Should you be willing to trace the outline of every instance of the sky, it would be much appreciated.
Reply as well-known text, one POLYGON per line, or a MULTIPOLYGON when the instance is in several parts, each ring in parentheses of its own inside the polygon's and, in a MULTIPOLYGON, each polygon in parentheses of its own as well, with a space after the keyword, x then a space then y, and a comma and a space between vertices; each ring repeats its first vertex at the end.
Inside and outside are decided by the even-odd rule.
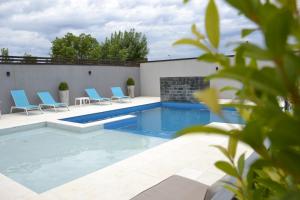
MULTIPOLYGON (((184 37, 192 37, 190 27, 194 22, 204 33, 204 22, 205 8, 208 0, 192 0, 190 4, 184 5, 181 0, 0 0, 0 48, 9 48, 9 55, 22 56, 25 52, 35 56, 49 56, 52 41, 57 37, 61 37, 70 32, 78 35, 82 33, 90 34, 100 42, 104 41, 105 37, 109 37, 112 32, 120 30, 128 30, 132 28, 145 34, 147 38, 149 50, 148 59, 153 60, 181 58, 187 58, 199 56, 202 52, 195 48, 187 46, 175 46, 171 45, 177 40, 184 37)), ((221 21, 221 46, 220 51, 227 54, 233 54, 234 43, 241 41, 240 36, 240 32, 241 28, 250 28, 254 26, 240 15, 233 9, 221 0, 217 0, 221 21)), ((244 39, 260 43, 261 40, 258 34, 254 34, 248 38, 244 39)))

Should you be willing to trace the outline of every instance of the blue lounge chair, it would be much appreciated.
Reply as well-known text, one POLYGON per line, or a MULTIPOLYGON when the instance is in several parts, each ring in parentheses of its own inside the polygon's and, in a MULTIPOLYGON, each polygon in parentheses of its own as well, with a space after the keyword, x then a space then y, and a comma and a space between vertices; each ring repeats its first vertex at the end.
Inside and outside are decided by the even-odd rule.
POLYGON ((30 104, 24 90, 12 90, 11 93, 13 100, 15 104, 15 106, 12 106, 10 112, 12 113, 14 109, 20 109, 25 111, 28 116, 28 111, 35 110, 41 110, 39 111, 43 112, 40 107, 40 106, 30 104))
POLYGON ((87 88, 89 89, 85 89, 85 91, 89 97, 90 99, 90 101, 99 102, 109 102, 111 105, 111 99, 109 98, 105 98, 100 95, 99 94, 95 88, 87 88))
POLYGON ((131 98, 129 96, 125 96, 121 88, 119 87, 112 87, 111 89, 113 96, 112 95, 111 99, 115 99, 119 100, 120 103, 121 101, 122 100, 127 100, 131 101, 131 98))
POLYGON ((68 105, 64 103, 60 103, 55 101, 52 96, 49 92, 45 91, 46 92, 38 92, 37 94, 40 99, 42 102, 42 104, 38 105, 42 108, 43 107, 47 107, 54 108, 54 109, 56 113, 56 108, 64 107, 68 109, 69 111, 69 109, 68 105))

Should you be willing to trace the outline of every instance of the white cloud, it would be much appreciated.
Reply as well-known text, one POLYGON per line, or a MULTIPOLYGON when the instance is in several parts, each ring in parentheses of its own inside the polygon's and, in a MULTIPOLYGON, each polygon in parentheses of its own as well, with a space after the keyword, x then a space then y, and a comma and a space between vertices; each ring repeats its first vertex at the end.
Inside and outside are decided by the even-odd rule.
MULTIPOLYGON (((199 0, 195 0, 187 5, 183 5, 181 0, 117 0, 19 0, 4 1, 0 0, 0 47, 9 47, 11 55, 21 55, 25 52, 29 52, 35 55, 41 56, 45 56, 49 55, 52 40, 57 36, 61 37, 68 32, 72 32, 76 34, 84 32, 92 35, 101 41, 115 31, 133 28, 146 34, 148 41, 150 50, 149 59, 155 59, 189 57, 199 55, 199 51, 191 47, 173 47, 172 43, 182 37, 191 36, 190 31, 190 25, 196 22, 203 31, 204 10, 207 1, 199 0)), ((241 17, 232 9, 221 1, 218 1, 221 16, 222 16, 221 26, 223 34, 222 47, 222 52, 231 52, 232 48, 223 45, 232 39, 237 40, 240 33, 239 30, 246 25, 251 26, 251 24, 241 17)))

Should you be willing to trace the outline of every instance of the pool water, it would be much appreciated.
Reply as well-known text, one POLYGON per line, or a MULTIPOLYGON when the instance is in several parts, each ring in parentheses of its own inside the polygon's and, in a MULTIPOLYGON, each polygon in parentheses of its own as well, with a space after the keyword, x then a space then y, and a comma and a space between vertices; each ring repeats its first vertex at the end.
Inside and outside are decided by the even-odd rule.
POLYGON ((0 136, 0 172, 34 191, 40 193, 95 171, 136 154, 167 141, 165 139, 121 132, 110 130, 101 130, 82 134, 69 132, 67 131, 47 127, 0 136))
MULTIPOLYGON (((135 117, 104 124, 104 129, 99 128, 99 130, 85 133, 76 133, 69 131, 51 128, 47 127, 29 130, 0 136, 0 173, 5 175, 38 193, 43 192, 122 160, 155 146, 163 143, 176 136, 176 132, 184 128, 192 125, 207 124, 211 122, 223 122, 223 120, 211 113, 206 107, 201 104, 165 103, 155 103, 147 105, 138 106, 95 114, 72 117, 61 120, 70 121, 77 123, 87 123, 111 117, 130 114, 135 117)), ((227 122, 234 123, 243 123, 235 110, 231 108, 224 108, 223 112, 227 122)))
MULTIPOLYGON (((105 124, 103 128, 109 129, 113 129, 133 133, 155 137, 158 137, 170 139, 176 137, 176 132, 187 127, 195 125, 203 125, 208 124, 212 122, 226 122, 218 116, 209 111, 207 108, 201 108, 197 105, 191 105, 188 107, 181 107, 175 104, 170 105, 165 105, 150 109, 135 112, 130 114, 135 116, 135 118, 127 119, 123 120, 123 123, 117 122, 113 122, 105 124)), ((227 123, 243 124, 243 121, 235 110, 231 108, 224 108, 222 112, 227 123)))

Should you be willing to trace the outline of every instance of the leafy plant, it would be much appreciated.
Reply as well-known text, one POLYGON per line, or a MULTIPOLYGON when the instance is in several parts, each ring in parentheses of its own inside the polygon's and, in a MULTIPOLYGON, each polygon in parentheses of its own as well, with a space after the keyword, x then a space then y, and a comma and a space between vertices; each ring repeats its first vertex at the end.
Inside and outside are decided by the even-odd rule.
POLYGON ((69 87, 67 83, 65 82, 61 82, 59 85, 59 89, 60 91, 64 91, 69 90, 69 87))
POLYGON ((133 29, 129 30, 131 31, 127 31, 121 32, 121 31, 113 33, 110 38, 106 38, 105 42, 101 44, 101 58, 106 59, 111 59, 124 61, 127 60, 134 61, 138 61, 145 60, 147 55, 149 51, 147 45, 147 40, 145 35, 139 32, 137 32, 133 29))
MULTIPOLYGON (((220 19, 215 0, 208 0, 205 17, 205 28, 206 34, 201 33, 196 26, 192 24, 192 32, 196 38, 186 38, 178 40, 175 44, 193 45, 204 52, 197 60, 215 63, 223 67, 208 78, 212 79, 225 78, 241 82, 241 88, 224 87, 221 91, 234 90, 238 99, 228 105, 235 107, 243 118, 245 123, 241 130, 236 129, 228 131, 218 128, 203 126, 195 126, 183 130, 179 134, 202 132, 213 134, 219 134, 227 136, 229 140, 227 148, 215 146, 227 157, 228 161, 219 161, 215 164, 217 168, 236 178, 236 184, 226 184, 224 187, 233 192, 239 200, 280 199, 300 199, 300 91, 299 87, 300 79, 300 58, 299 54, 300 42, 300 19, 296 0, 276 0, 272 1, 266 0, 224 0, 254 24, 254 28, 241 30, 241 37, 245 37, 254 32, 260 32, 264 39, 264 43, 261 47, 253 43, 238 43, 235 51, 236 55, 233 60, 218 51, 220 38, 220 19), (247 144, 259 155, 259 159, 252 163, 249 170, 245 172, 245 155, 236 155, 238 141, 247 144), (283 99, 291 105, 288 111, 283 109, 279 99, 283 99)), ((213 88, 194 94, 199 100, 207 104, 212 110, 223 118, 221 107, 218 103, 218 91, 213 88)), ((190 0, 184 0, 185 4, 190 0)))
POLYGON ((130 77, 129 79, 128 77, 127 83, 126 81, 127 86, 134 86, 135 84, 135 83, 134 79, 130 77))
POLYGON ((90 35, 82 33, 78 36, 71 33, 67 33, 64 37, 60 38, 57 37, 56 39, 52 41, 51 56, 56 59, 70 59, 70 61, 81 59, 90 59, 94 60, 101 59, 107 60, 105 59, 120 61, 137 61, 146 60, 147 55, 149 51, 147 45, 147 40, 145 35, 132 29, 130 31, 118 32, 111 34, 111 36, 106 38, 104 42, 100 44, 97 40, 90 35))
POLYGON ((1 56, 7 56, 5 57, 9 56, 9 52, 8 48, 1 48, 1 56))
POLYGON ((58 59, 62 58, 77 59, 99 59, 100 57, 100 50, 101 52, 100 46, 97 40, 90 35, 89 34, 85 34, 83 33, 78 36, 75 35, 71 33, 67 33, 64 37, 60 38, 57 37, 56 39, 52 41, 51 56, 54 58, 58 59))
POLYGON ((9 61, 9 49, 7 48, 1 48, 2 63, 8 63, 9 61))
POLYGON ((34 57, 30 54, 25 52, 24 55, 24 57, 22 61, 21 62, 21 63, 28 64, 35 64, 37 60, 36 61, 36 57, 34 57))

